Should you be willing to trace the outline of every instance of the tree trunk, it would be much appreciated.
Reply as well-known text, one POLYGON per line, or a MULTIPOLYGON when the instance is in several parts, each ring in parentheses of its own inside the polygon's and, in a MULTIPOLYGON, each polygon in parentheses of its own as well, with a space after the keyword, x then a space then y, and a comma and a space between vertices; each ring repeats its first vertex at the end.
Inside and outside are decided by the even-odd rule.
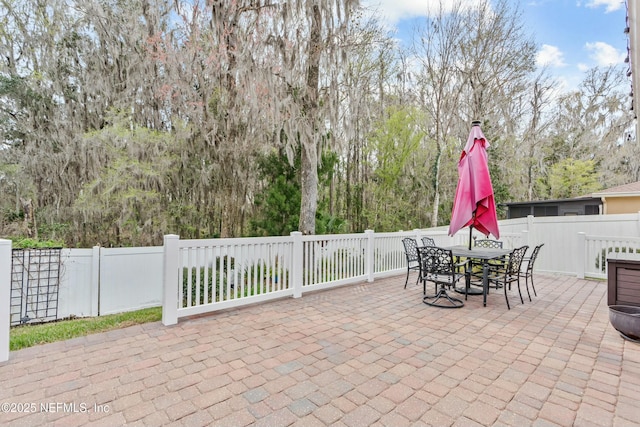
POLYGON ((304 234, 315 234, 315 218, 317 207, 318 181, 317 165, 318 161, 317 154, 315 146, 308 146, 312 144, 306 144, 301 151, 301 207, 299 225, 299 230, 304 234))
POLYGON ((440 192, 440 172, 441 154, 441 150, 439 147, 434 164, 434 168, 433 187, 434 193, 432 213, 431 220, 431 227, 438 227, 438 220, 440 192))
POLYGON ((315 219, 317 208, 318 178, 318 156, 316 142, 318 140, 316 120, 318 106, 320 57, 322 52, 321 39, 322 24, 320 7, 316 0, 312 8, 312 23, 310 32, 309 59, 309 66, 307 72, 306 101, 304 106, 306 119, 311 123, 311 130, 310 135, 301 135, 301 206, 299 224, 299 231, 303 234, 315 234, 315 219))
POLYGON ((33 204, 31 199, 24 199, 20 198, 21 203, 23 208, 24 216, 24 232, 27 237, 37 239, 37 229, 33 204))

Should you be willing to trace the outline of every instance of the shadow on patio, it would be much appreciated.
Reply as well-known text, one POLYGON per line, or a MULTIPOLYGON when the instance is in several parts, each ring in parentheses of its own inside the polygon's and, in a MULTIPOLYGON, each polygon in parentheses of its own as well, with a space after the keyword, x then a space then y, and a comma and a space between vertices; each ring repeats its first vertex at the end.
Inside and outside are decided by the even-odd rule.
POLYGON ((310 426, 501 425, 590 426, 631 425, 638 422, 637 397, 640 392, 640 345, 625 340, 609 325, 605 282, 539 274, 536 278, 538 296, 520 305, 515 289, 511 294, 512 309, 508 311, 501 291, 492 291, 486 307, 482 307, 482 296, 470 296, 464 308, 452 311, 423 305, 420 286, 411 285, 404 291, 404 275, 249 307, 182 321, 172 328, 155 323, 12 352, 9 361, 0 366, 0 400, 3 404, 0 421, 4 425, 137 425, 310 426))

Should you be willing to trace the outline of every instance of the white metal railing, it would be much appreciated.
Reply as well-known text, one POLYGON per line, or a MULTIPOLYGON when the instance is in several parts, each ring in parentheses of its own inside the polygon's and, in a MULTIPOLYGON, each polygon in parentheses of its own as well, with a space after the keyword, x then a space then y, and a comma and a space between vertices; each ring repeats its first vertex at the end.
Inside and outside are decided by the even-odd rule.
POLYGON ((578 276, 606 279, 608 272, 607 256, 612 253, 640 253, 640 237, 598 236, 588 235, 584 233, 579 233, 579 240, 578 247, 584 247, 583 271, 578 270, 578 276))
POLYGON ((163 324, 172 324, 182 317, 289 296, 300 297, 305 292, 322 289, 367 279, 366 271, 367 257, 373 233, 342 235, 304 236, 297 231, 286 237, 191 240, 181 240, 175 235, 165 236, 164 271, 163 324))
POLYGON ((296 241, 290 237, 183 240, 174 235, 165 236, 164 253, 164 272, 163 321, 166 324, 176 323, 177 318, 293 295, 292 277, 293 267, 293 247, 296 241))
MULTIPOLYGON (((415 230, 406 232, 378 233, 369 230, 359 234, 329 235, 315 235, 303 236, 299 231, 284 237, 184 240, 174 235, 165 236, 164 252, 163 307, 163 324, 175 324, 179 318, 284 297, 300 297, 304 293, 357 282, 373 281, 375 277, 384 277, 404 272, 406 268, 406 259, 402 242, 402 237, 413 237, 419 241, 423 235, 433 237, 439 245, 468 244, 469 235, 449 237, 443 230, 415 230)), ((501 237, 513 248, 522 244, 522 234, 510 232, 501 237)))
POLYGON ((302 236, 303 248, 301 255, 302 275, 302 292, 322 289, 348 283, 366 280, 367 262, 368 249, 370 242, 369 236, 372 232, 361 234, 331 235, 317 236, 302 236))
MULTIPOLYGON (((179 318, 288 296, 299 297, 304 293, 362 281, 373 281, 374 277, 396 274, 406 268, 406 260, 399 233, 376 233, 368 229, 365 233, 340 235, 314 235, 304 236, 297 231, 285 237, 189 240, 181 240, 175 235, 164 236, 163 324, 175 324, 179 318)), ((415 236, 415 232, 403 234, 415 236)))
MULTIPOLYGON (((163 324, 175 324, 179 318, 284 297, 300 297, 304 293, 401 273, 407 268, 402 238, 411 236, 419 241, 423 235, 433 237, 439 246, 469 244, 469 233, 459 233, 452 237, 446 234, 446 230, 429 229, 389 233, 375 233, 370 230, 360 234, 302 236, 298 231, 284 237, 189 240, 180 240, 178 236, 166 236, 164 248, 164 271, 163 324)), ((580 231, 572 238, 562 237, 560 244, 554 241, 554 236, 549 236, 542 241, 547 247, 544 252, 551 261, 556 262, 559 255, 562 262, 572 265, 578 277, 607 278, 607 254, 614 252, 640 252, 640 237, 592 236, 580 231)), ((521 232, 504 231, 500 238, 509 249, 527 244, 532 248, 540 241, 529 229, 521 232)), ((538 270, 552 271, 544 266, 538 270)))

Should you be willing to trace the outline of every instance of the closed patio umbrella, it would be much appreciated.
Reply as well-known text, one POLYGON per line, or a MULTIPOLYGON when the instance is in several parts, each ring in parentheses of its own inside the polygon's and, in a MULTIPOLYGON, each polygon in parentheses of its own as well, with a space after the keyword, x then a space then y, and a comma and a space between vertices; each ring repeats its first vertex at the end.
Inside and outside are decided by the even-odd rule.
POLYGON ((471 234, 473 227, 486 236, 492 234, 498 240, 499 232, 494 197, 494 193, 489 172, 488 161, 486 149, 489 144, 482 132, 479 121, 472 121, 472 128, 465 147, 461 155, 458 165, 459 178, 454 201, 449 231, 449 235, 452 236, 466 225, 470 227, 469 249, 471 249, 471 234))

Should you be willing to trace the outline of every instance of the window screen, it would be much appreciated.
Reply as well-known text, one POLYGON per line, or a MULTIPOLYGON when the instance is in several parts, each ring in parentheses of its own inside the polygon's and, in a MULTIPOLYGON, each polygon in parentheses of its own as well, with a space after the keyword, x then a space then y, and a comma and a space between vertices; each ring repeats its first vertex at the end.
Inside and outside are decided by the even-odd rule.
POLYGON ((600 213, 599 210, 599 205, 586 205, 585 208, 585 215, 597 215, 600 213))
POLYGON ((534 216, 538 217, 551 216, 557 216, 558 214, 558 207, 556 206, 537 206, 535 207, 534 208, 534 216))

